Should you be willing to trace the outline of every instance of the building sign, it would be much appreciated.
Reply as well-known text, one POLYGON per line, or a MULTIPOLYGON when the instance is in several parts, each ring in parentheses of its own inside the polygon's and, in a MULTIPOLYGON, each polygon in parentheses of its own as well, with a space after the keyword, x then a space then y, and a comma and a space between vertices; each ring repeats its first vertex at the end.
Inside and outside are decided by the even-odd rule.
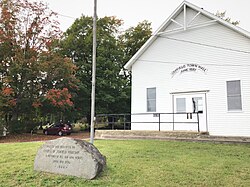
POLYGON ((204 73, 208 72, 207 71, 207 69, 206 68, 202 66, 197 64, 192 64, 193 63, 189 64, 185 64, 178 67, 173 71, 171 73, 172 77, 176 76, 175 75, 184 73, 189 72, 196 72, 200 71, 204 73))

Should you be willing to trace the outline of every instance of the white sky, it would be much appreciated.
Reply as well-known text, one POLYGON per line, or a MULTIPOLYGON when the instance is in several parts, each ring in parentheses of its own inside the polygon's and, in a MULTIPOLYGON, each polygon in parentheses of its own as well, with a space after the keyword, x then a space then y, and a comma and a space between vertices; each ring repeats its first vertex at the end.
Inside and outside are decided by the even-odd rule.
MULTIPOLYGON (((115 16, 120 19, 124 20, 124 29, 125 29, 131 26, 136 26, 140 21, 147 20, 152 23, 153 31, 155 31, 172 13, 182 2, 182 0, 97 0, 97 13, 98 17, 111 16, 115 16)), ((227 11, 226 16, 231 17, 233 21, 239 20, 240 24, 238 26, 250 32, 250 0, 187 0, 191 3, 203 8, 208 11, 215 14, 217 10, 221 11, 227 11)), ((64 31, 74 22, 73 18, 77 18, 82 15, 93 16, 93 8, 94 0, 40 0, 49 4, 47 5, 54 11, 60 14, 66 16, 59 16, 59 21, 61 25, 61 29, 64 31)))

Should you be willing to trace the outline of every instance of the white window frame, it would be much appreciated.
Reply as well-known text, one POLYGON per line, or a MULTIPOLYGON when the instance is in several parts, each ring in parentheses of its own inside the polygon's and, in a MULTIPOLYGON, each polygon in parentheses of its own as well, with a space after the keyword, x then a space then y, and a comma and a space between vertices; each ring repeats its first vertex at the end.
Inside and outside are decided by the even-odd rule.
POLYGON ((186 102, 186 98, 185 97, 179 98, 180 97, 176 98, 176 113, 186 113, 186 112, 187 108, 186 110, 187 105, 186 102), (183 103, 177 102, 179 101, 185 101, 183 103), (178 104, 183 104, 181 106, 178 104))
POLYGON ((241 80, 237 79, 235 80, 230 80, 226 81, 226 87, 227 103, 227 111, 230 112, 241 112, 242 110, 242 93, 241 80), (237 82, 235 81, 239 82, 239 90, 240 92, 236 94, 229 94, 228 91, 229 82, 237 82), (234 98, 232 97, 238 97, 240 104, 240 108, 232 108, 232 106, 230 106, 230 98, 234 98))
POLYGON ((150 87, 152 88, 147 88, 146 91, 146 96, 147 108, 147 112, 156 112, 156 87, 150 87), (153 90, 154 88, 155 92, 155 97, 151 98, 149 96, 149 90, 153 90), (150 105, 153 104, 153 107, 150 105))
POLYGON ((192 97, 192 102, 196 102, 194 103, 193 104, 193 112, 196 112, 203 113, 203 109, 204 111, 203 106, 203 98, 199 96, 200 97, 192 97))

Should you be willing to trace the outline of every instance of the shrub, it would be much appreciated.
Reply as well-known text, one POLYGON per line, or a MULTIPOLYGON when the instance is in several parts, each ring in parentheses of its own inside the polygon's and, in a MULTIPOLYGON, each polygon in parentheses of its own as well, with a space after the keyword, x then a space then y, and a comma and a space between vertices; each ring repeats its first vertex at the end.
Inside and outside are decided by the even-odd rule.
POLYGON ((77 132, 84 131, 88 129, 88 125, 86 123, 82 123, 78 122, 73 124, 72 123, 73 132, 77 132))
POLYGON ((24 130, 22 125, 20 121, 14 120, 16 121, 13 121, 9 122, 9 128, 8 129, 11 134, 16 133, 22 133, 24 130))
POLYGON ((11 133, 29 133, 37 126, 39 126, 39 123, 37 122, 28 121, 14 120, 16 121, 11 121, 9 124, 8 131, 11 133))
POLYGON ((0 136, 4 135, 3 134, 3 130, 4 128, 2 124, 0 124, 0 136))

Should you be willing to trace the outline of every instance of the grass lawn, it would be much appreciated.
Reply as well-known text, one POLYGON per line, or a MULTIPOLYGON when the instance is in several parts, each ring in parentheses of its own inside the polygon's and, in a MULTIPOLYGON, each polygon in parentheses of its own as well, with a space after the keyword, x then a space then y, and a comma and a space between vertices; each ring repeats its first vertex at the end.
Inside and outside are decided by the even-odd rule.
POLYGON ((74 177, 43 173, 33 171, 33 164, 36 153, 42 143, 22 143, 0 144, 0 186, 6 187, 11 186, 19 187, 20 186, 63 186, 67 187, 76 186, 132 186, 150 186, 148 187, 160 186, 250 186, 250 145, 238 145, 184 142, 174 142, 151 140, 129 140, 125 141, 103 140, 95 141, 96 146, 107 158, 107 167, 100 177, 94 180, 90 181, 74 177))

